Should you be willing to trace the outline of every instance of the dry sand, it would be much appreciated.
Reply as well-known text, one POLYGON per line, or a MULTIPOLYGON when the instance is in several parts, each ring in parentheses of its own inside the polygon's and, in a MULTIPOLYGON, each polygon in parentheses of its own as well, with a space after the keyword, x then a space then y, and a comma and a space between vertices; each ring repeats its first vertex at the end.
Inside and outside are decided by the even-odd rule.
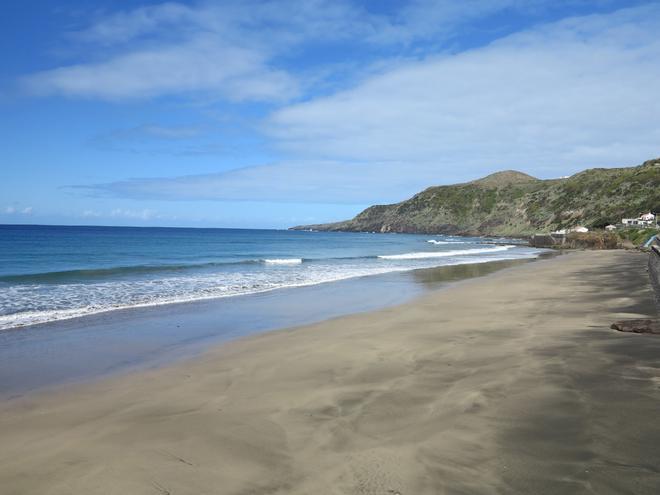
POLYGON ((172 494, 512 494, 660 494, 660 336, 621 334, 608 328, 613 319, 644 316, 653 308, 641 253, 617 252, 580 252, 517 267, 431 294, 409 304, 372 313, 349 316, 298 329, 278 331, 221 346, 198 358, 161 369, 136 373, 62 391, 37 394, 0 404, 0 494, 172 494))

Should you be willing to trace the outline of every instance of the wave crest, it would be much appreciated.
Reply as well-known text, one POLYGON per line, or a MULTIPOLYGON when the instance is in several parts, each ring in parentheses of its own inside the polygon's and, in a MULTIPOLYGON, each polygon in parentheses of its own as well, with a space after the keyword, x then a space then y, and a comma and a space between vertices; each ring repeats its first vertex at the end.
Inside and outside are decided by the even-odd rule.
POLYGON ((263 262, 267 264, 282 265, 297 265, 302 263, 304 259, 298 258, 286 258, 284 259, 264 259, 263 262))
POLYGON ((463 241, 451 240, 443 240, 445 241, 440 240, 430 239, 431 240, 427 240, 427 242, 435 245, 457 244, 461 244, 465 243, 463 241))
POLYGON ((460 250, 456 250, 432 252, 415 252, 393 255, 383 255, 377 257, 381 259, 396 260, 402 260, 423 259, 444 257, 469 255, 478 254, 485 254, 508 250, 516 246, 511 245, 507 245, 503 246, 498 246, 490 248, 480 248, 460 250))

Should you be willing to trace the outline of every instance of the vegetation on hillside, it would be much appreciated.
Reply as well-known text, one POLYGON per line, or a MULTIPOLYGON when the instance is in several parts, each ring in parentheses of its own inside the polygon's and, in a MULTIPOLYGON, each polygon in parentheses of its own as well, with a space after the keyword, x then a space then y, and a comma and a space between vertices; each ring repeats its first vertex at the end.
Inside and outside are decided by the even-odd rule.
POLYGON ((650 228, 644 229, 623 229, 617 232, 621 239, 630 241, 631 244, 635 246, 640 246, 647 242, 652 236, 659 233, 658 229, 650 228))
POLYGON ((293 228, 332 231, 431 233, 470 235, 525 236, 538 232, 554 230, 581 225, 591 228, 602 228, 607 224, 619 222, 622 217, 636 217, 640 212, 653 211, 660 212, 660 159, 654 159, 636 167, 607 169, 601 168, 587 170, 565 179, 541 180, 519 172, 511 171, 500 172, 469 183, 431 187, 402 202, 390 205, 379 205, 368 208, 351 220, 329 224, 300 226, 293 228))

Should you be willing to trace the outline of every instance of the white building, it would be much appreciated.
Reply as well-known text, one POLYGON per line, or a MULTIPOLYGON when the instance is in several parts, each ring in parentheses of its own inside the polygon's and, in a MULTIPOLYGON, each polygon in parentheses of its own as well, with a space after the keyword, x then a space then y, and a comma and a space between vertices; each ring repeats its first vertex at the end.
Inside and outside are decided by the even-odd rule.
POLYGON ((615 225, 609 224, 611 225, 608 225, 604 228, 608 231, 612 231, 616 230, 617 227, 615 225))
POLYGON ((622 219, 622 224, 626 226, 639 227, 647 227, 654 226, 656 222, 656 215, 650 212, 648 213, 640 214, 638 218, 626 218, 622 219))
POLYGON ((585 227, 581 226, 577 226, 566 229, 566 228, 551 232, 551 235, 561 236, 565 236, 569 233, 575 232, 580 233, 585 233, 589 231, 589 229, 585 227))

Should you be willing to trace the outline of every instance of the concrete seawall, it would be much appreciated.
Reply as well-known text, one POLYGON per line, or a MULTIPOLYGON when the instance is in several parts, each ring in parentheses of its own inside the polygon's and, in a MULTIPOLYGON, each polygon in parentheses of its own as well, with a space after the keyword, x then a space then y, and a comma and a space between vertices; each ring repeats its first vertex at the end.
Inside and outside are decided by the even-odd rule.
POLYGON ((656 244, 651 246, 651 251, 649 255, 648 266, 648 272, 655 294, 656 311, 660 314, 660 245, 656 244))

